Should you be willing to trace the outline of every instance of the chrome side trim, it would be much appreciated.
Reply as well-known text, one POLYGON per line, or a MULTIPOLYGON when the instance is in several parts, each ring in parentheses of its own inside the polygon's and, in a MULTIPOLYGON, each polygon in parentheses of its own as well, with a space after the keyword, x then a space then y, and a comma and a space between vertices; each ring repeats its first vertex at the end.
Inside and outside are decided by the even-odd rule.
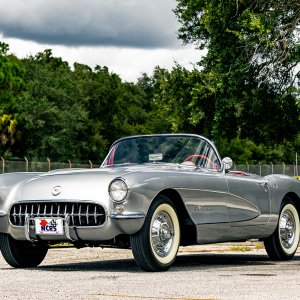
POLYGON ((118 214, 112 213, 114 214, 110 214, 110 217, 113 219, 140 219, 145 218, 145 214, 143 213, 126 213, 118 214))
POLYGON ((234 197, 244 201, 251 204, 251 206, 255 207, 258 211, 261 211, 256 205, 247 199, 242 197, 226 191, 211 190, 205 189, 201 189, 183 188, 175 188, 175 190, 182 190, 193 191, 208 192, 213 193, 222 194, 234 197))

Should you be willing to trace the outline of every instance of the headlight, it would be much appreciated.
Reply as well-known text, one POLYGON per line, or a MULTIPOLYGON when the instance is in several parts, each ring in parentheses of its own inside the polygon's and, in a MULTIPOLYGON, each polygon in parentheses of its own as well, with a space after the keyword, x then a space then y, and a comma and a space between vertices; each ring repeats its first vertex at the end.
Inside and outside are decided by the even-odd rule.
POLYGON ((122 202, 126 197, 128 192, 128 188, 125 182, 121 179, 116 179, 112 181, 109 186, 109 194, 113 201, 118 202, 122 202))

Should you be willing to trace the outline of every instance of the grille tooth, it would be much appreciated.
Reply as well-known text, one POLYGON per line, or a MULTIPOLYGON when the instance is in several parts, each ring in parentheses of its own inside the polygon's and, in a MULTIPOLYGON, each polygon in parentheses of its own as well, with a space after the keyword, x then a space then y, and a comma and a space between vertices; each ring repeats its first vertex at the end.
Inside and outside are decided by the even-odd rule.
POLYGON ((96 224, 97 220, 97 206, 95 206, 94 211, 94 221, 96 224))
POLYGON ((74 204, 72 204, 71 220, 72 220, 71 224, 74 225, 74 204))
MULTIPOLYGON (((24 220, 25 223, 25 216, 28 214, 27 209, 28 211, 28 206, 26 205, 25 206, 24 220)), ((22 221, 23 223, 23 220, 22 221)))
POLYGON ((70 216, 70 226, 74 226, 78 227, 85 226, 100 226, 105 222, 106 216, 104 209, 101 205, 97 204, 88 203, 56 202, 35 202, 31 203, 25 202, 27 203, 20 203, 13 205, 10 211, 10 221, 13 225, 18 226, 25 226, 25 218, 26 214, 30 214, 30 218, 41 217, 49 218, 54 217, 60 217, 65 218, 67 214, 70 216))
POLYGON ((16 223, 16 205, 13 209, 13 216, 12 214, 14 222, 16 223))
POLYGON ((79 218, 79 224, 81 225, 82 224, 80 214, 81 216, 81 208, 83 207, 79 206, 79 210, 78 214, 79 218))
POLYGON ((18 212, 19 224, 23 223, 22 222, 22 217, 21 219, 22 213, 22 207, 19 207, 19 214, 18 212))
POLYGON ((87 225, 89 225, 89 205, 87 205, 86 217, 87 225))

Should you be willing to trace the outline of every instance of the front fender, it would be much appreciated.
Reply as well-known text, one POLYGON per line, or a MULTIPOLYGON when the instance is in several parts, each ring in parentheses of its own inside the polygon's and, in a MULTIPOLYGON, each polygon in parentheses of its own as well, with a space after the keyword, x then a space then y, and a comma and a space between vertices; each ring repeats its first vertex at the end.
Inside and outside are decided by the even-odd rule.
POLYGON ((21 184, 34 177, 38 176, 43 173, 34 172, 26 173, 21 172, 19 173, 9 173, 0 175, 0 232, 4 233, 8 233, 9 214, 9 210, 14 200, 16 193, 18 193, 18 188, 21 184))

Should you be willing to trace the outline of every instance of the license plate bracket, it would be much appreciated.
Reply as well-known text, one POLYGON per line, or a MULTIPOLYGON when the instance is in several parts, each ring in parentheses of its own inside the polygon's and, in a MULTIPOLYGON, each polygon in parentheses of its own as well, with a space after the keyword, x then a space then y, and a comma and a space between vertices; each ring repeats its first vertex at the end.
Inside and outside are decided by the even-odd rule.
POLYGON ((39 217, 34 219, 35 223, 35 233, 38 235, 64 235, 64 231, 63 220, 62 218, 45 218, 39 217))

